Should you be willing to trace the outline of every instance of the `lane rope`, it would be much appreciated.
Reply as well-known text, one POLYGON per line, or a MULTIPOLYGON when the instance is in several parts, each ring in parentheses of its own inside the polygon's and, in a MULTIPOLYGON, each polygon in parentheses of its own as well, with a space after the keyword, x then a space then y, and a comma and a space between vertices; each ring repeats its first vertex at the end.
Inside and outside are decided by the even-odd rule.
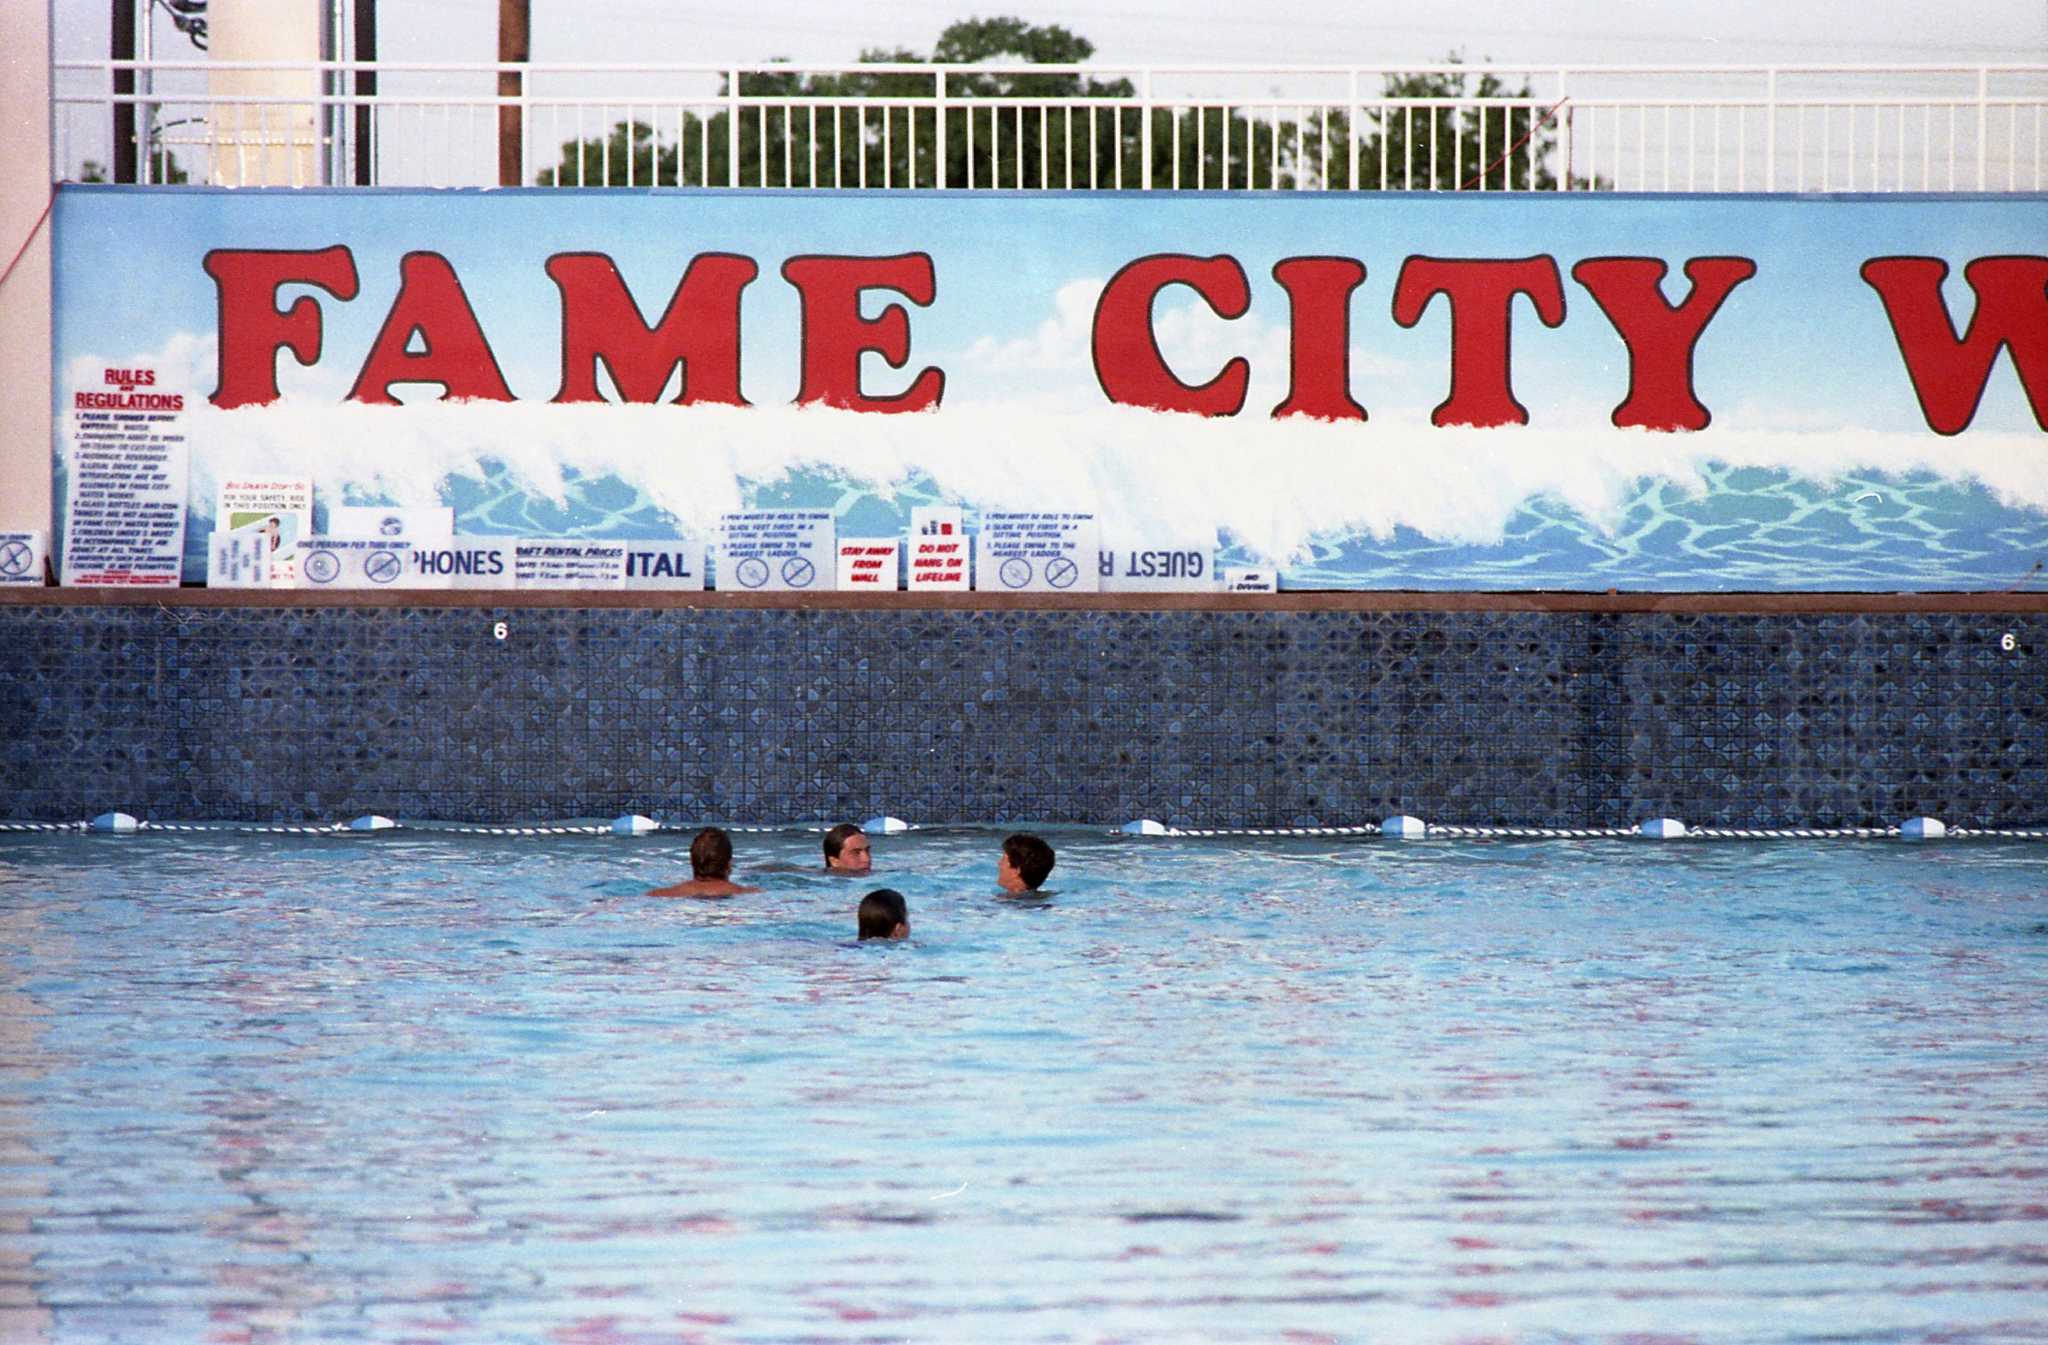
MULTIPOLYGON (((697 833, 705 823, 673 824, 655 822, 624 832, 618 823, 502 824, 378 819, 374 828, 347 822, 313 824, 137 821, 133 830, 142 833, 326 836, 375 835, 383 832, 523 838, 697 833)), ((1636 827, 1572 827, 1440 824, 1424 824, 1424 838, 1467 839, 1595 840, 1649 839, 1636 827)), ((1819 827, 1726 827, 1698 826, 1671 840, 1888 840, 1904 836, 1901 826, 1819 827)), ((1160 827, 1147 838, 1303 838, 1376 837, 1384 834, 1380 823, 1347 825, 1278 827, 1160 827)), ((1947 827, 1946 839, 2048 841, 2048 827, 1947 827)), ((0 821, 0 833, 92 833, 92 820, 70 821, 0 821)), ((782 825, 747 824, 723 827, 729 833, 755 835, 822 832, 823 825, 801 823, 782 825)), ((904 830, 924 830, 914 823, 904 830)))

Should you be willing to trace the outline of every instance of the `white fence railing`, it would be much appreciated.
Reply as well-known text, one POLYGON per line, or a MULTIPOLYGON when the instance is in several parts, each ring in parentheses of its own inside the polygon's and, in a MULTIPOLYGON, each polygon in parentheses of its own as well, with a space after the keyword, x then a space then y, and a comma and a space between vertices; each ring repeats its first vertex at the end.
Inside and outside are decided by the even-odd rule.
POLYGON ((1953 67, 1543 67, 1473 66, 1248 68, 874 65, 811 67, 59 61, 53 103, 55 172, 58 178, 285 186, 629 185, 744 188, 1604 191, 1693 192, 2047 191, 2048 64, 1953 67), (501 75, 515 76, 519 94, 499 93, 501 75))

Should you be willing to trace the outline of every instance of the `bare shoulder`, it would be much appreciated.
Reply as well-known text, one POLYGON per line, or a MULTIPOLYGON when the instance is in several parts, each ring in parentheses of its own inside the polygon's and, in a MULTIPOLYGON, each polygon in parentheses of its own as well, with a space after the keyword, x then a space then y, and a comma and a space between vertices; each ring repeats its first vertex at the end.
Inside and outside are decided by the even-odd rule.
POLYGON ((697 880, 691 880, 651 890, 648 896, 671 898, 724 898, 744 889, 735 889, 729 884, 708 883, 697 880))

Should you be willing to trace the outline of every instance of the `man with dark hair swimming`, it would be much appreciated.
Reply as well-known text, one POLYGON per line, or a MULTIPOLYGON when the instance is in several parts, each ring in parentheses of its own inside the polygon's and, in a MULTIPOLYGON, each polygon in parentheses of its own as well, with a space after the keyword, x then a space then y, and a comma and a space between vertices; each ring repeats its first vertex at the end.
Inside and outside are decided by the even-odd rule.
POLYGON ((689 849, 693 875, 690 880, 650 891, 651 896, 721 898, 758 892, 758 888, 736 884, 729 877, 733 853, 729 835, 718 827, 707 827, 698 833, 689 849))
POLYGON ((898 940, 907 938, 909 931, 906 902, 900 893, 886 888, 872 891, 860 902, 857 912, 858 937, 862 942, 871 939, 898 940))
POLYGON ((998 864, 997 885, 1005 895, 1024 895, 1036 892, 1055 865, 1055 853, 1052 847, 1040 837, 1024 833, 1009 835, 1003 842, 998 864))
POLYGON ((830 872, 851 875, 865 874, 870 871, 872 863, 871 848, 867 837, 861 827, 851 823, 842 823, 825 832, 823 843, 824 867, 830 872))

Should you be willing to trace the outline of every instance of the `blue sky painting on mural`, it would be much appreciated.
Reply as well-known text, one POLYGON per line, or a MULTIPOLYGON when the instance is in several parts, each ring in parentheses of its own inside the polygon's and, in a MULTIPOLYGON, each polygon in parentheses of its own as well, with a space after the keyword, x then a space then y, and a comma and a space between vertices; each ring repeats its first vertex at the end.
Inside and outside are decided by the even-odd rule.
POLYGON ((311 474, 323 502, 453 503, 462 532, 650 536, 711 529, 722 509, 772 504, 835 508, 847 533, 895 532, 916 503, 1090 509, 1121 540, 1217 532, 1230 559, 1279 562, 1294 586, 1442 589, 1927 590, 2008 588, 2048 552, 2048 439, 2035 413, 2048 372, 2001 348, 1984 370, 1966 429, 1935 433, 1866 262, 1895 255, 1940 258, 1947 319, 1967 332, 1978 300, 1963 272, 1974 259, 2048 255, 2040 197, 1223 196, 381 191, 324 193, 66 188, 59 203, 56 264, 60 491, 65 408, 105 368, 148 367, 188 392, 194 508, 205 514, 220 476, 262 472, 311 474), (555 404, 564 383, 564 295, 547 266, 564 253, 608 256, 647 327, 656 326, 694 258, 727 253, 753 262, 737 307, 740 406, 675 404, 677 376, 650 405, 624 405, 601 370, 602 404, 555 404), (1585 262, 1661 259, 1663 308, 1684 314, 1692 259, 1744 259, 1690 345, 1689 390, 1711 423, 1694 433, 1615 426, 1639 369, 1585 262), (931 303, 889 285, 867 289, 840 334, 880 344, 897 308, 907 349, 900 369, 872 350, 859 357, 859 393, 882 402, 941 370, 944 393, 929 412, 892 416, 797 404, 818 341, 805 339, 806 290, 784 265, 801 257, 928 258, 931 303), (1179 282, 1137 296, 1161 374, 1192 388, 1245 371, 1235 415, 1169 414, 1140 407, 1096 359, 1115 310, 1104 289, 1148 257, 1232 259, 1244 303, 1179 282), (225 303, 208 254, 318 251, 345 248, 353 296, 298 282, 225 303), (369 372, 428 371, 459 331, 479 333, 510 401, 446 401, 435 382, 391 383, 392 407, 349 400, 369 372), (1502 336, 1479 289, 1432 286, 1432 262, 1529 260, 1557 283, 1510 294, 1502 336), (276 401, 219 409, 223 331, 231 341, 272 340, 276 401), (1274 270, 1292 258, 1351 259, 1364 275, 1317 318, 1274 270), (1478 406, 1491 349, 1526 424, 1439 425, 1439 406, 1478 406), (400 292, 411 253, 456 283, 470 317, 437 316, 400 292), (1365 418, 1272 417, 1293 389, 1333 380, 1365 418), (266 316, 305 300, 314 316, 318 357, 302 364, 266 316), (141 302, 106 305, 108 277, 130 277, 141 302))

